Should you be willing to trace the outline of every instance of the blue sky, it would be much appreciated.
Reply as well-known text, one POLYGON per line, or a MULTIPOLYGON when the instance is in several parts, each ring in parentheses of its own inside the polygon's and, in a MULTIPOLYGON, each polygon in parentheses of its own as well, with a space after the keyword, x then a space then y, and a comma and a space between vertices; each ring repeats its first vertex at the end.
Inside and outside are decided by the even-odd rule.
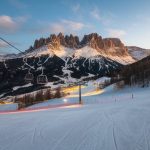
MULTIPOLYGON (((42 0, 1 0, 0 11, 0 36, 4 38, 12 43, 17 47, 22 50, 27 49, 33 43, 36 38, 44 37, 48 37, 50 34, 55 33, 63 32, 65 34, 69 34, 71 33, 80 36, 80 39, 85 34, 96 32, 103 37, 118 37, 127 45, 134 45, 139 46, 145 48, 150 48, 150 10, 149 8, 150 4, 150 0, 42 0)), ((1 41, 0 42, 0 53, 11 53, 16 51, 14 50, 1 41)))

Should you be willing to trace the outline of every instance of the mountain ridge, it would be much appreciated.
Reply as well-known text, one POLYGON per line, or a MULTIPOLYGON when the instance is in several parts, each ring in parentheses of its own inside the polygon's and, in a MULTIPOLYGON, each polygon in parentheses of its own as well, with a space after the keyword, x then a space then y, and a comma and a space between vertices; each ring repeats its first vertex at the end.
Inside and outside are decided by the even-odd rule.
MULTIPOLYGON (((41 38, 38 40, 36 39, 33 46, 29 46, 31 47, 23 53, 22 54, 20 53, 16 55, 12 55, 11 59, 14 58, 14 59, 20 57, 26 57, 26 56, 30 57, 30 55, 35 54, 35 56, 43 55, 47 54, 52 55, 56 54, 59 57, 72 57, 76 56, 79 51, 81 56, 79 57, 83 57, 87 56, 86 52, 86 48, 88 53, 89 51, 92 52, 88 54, 90 58, 91 56, 92 58, 93 54, 98 56, 100 55, 118 62, 125 65, 131 63, 135 62, 135 60, 129 55, 127 47, 122 43, 120 39, 116 38, 103 38, 99 35, 97 33, 93 33, 86 35, 85 35, 80 41, 78 36, 75 36, 71 34, 69 35, 65 35, 65 36, 61 33, 57 34, 59 35, 52 34, 47 38, 41 38), (81 52, 82 50, 85 52, 81 52), (92 48, 93 52, 91 50, 92 48)), ((1 58, 5 59, 10 58, 7 56, 1 58)))

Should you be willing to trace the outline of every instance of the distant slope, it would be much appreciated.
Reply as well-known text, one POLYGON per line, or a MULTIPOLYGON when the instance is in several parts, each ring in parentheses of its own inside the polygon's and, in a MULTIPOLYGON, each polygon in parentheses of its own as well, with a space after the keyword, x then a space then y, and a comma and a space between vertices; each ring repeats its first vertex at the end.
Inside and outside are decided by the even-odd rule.
POLYGON ((139 47, 133 46, 128 46, 127 49, 128 47, 128 51, 131 56, 136 60, 140 60, 143 59, 143 58, 148 56, 149 54, 150 56, 150 49, 144 49, 139 47))

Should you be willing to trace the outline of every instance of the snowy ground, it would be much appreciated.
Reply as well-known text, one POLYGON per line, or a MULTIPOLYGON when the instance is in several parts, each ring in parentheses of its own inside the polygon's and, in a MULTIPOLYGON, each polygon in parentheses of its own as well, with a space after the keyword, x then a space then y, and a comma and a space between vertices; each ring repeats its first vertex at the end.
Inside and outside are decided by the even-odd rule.
POLYGON ((18 104, 16 103, 12 103, 8 104, 0 104, 0 112, 3 111, 7 111, 18 110, 18 104))
MULTIPOLYGON (((80 106, 75 108, 57 108, 45 110, 34 112, 10 114, 0 114, 0 150, 68 150, 150 150, 150 99, 149 101, 150 94, 150 88, 126 88, 122 90, 117 90, 112 87, 114 86, 109 86, 108 88, 104 89, 103 93, 92 96, 87 96, 83 97, 85 105, 80 106), (132 92, 133 94, 133 100, 132 97, 132 92)), ((78 98, 73 98, 66 98, 71 102, 78 98)), ((60 100, 54 100, 59 102, 60 100)))

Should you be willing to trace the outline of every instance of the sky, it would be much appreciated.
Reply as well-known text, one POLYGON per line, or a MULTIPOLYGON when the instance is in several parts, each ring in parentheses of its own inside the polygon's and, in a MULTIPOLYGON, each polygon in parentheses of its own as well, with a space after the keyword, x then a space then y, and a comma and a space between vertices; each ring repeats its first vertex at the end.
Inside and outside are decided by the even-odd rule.
MULTIPOLYGON (((116 37, 121 39, 125 45, 137 46, 150 49, 150 11, 149 7, 150 5, 150 0, 41 0, 0 0, 0 36, 8 41, 14 45, 18 48, 23 51, 29 48, 30 45, 33 45, 35 39, 42 37, 47 37, 51 34, 61 32, 65 34, 71 34, 78 35, 81 39, 85 33, 86 34, 96 32, 104 38, 109 37, 116 37)), ((0 54, 7 53, 16 53, 16 50, 10 47, 4 42, 0 41, 0 54)))

